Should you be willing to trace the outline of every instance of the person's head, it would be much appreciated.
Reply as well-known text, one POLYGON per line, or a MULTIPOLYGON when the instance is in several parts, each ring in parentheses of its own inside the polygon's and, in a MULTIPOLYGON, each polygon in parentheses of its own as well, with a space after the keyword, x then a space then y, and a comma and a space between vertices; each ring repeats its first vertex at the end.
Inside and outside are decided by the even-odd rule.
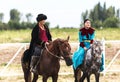
POLYGON ((91 27, 91 21, 89 19, 85 19, 84 22, 84 27, 87 28, 91 27))
POLYGON ((47 19, 47 16, 43 14, 38 14, 37 19, 36 17, 37 22, 41 24, 45 24, 45 20, 47 19))

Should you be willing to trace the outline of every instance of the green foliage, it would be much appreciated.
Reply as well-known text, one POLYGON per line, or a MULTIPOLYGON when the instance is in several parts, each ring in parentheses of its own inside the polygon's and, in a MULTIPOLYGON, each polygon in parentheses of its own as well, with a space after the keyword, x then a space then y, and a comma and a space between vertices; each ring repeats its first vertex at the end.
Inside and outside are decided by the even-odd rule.
POLYGON ((0 22, 0 30, 7 30, 8 29, 8 25, 5 23, 0 22))
POLYGON ((8 22, 9 28, 10 29, 20 29, 20 23, 16 21, 11 20, 8 22))
POLYGON ((108 18, 104 21, 103 26, 105 27, 109 26, 107 27, 118 27, 119 21, 116 17, 110 17, 108 18))
POLYGON ((58 29, 60 28, 58 24, 55 28, 58 29))
POLYGON ((103 8, 100 3, 99 1, 98 5, 97 3, 94 8, 88 12, 88 10, 85 11, 85 14, 84 12, 81 14, 83 22, 85 18, 90 17, 88 18, 92 20, 91 21, 94 28, 95 26, 97 28, 102 26, 111 27, 120 27, 118 26, 120 23, 120 19, 119 21, 120 18, 119 13, 120 15, 120 10, 115 11, 115 7, 111 6, 107 9, 106 8, 106 4, 105 2, 103 8))
POLYGON ((32 15, 33 14, 30 13, 26 14, 27 22, 31 23, 29 22, 31 22, 32 15))
POLYGON ((17 9, 12 9, 10 12, 10 22, 11 20, 14 21, 19 22, 20 20, 20 13, 21 12, 17 11, 17 9))
POLYGON ((0 13, 0 22, 4 22, 3 21, 4 14, 2 13, 0 13))
POLYGON ((49 27, 51 25, 49 24, 51 23, 47 22, 44 24, 47 25, 49 27))
POLYGON ((98 27, 102 26, 102 22, 98 20, 97 20, 93 22, 92 20, 92 26, 97 27, 95 28, 100 28, 98 27))

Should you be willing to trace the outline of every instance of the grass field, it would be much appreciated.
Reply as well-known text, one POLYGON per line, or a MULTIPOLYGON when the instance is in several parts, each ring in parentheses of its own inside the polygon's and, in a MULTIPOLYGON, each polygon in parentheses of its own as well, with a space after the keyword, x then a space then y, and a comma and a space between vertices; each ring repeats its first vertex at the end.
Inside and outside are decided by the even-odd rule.
MULTIPOLYGON (((33 30, 29 29, 25 29, 27 30, 15 30, 9 31, 11 30, 4 31, 0 31, 0 43, 10 43, 21 42, 19 43, 24 42, 30 42, 31 36, 31 31, 33 30)), ((59 29, 53 28, 50 29, 53 39, 59 38, 63 38, 64 40, 69 34, 70 38, 70 41, 73 42, 77 42, 78 40, 78 33, 79 29, 77 28, 61 28, 59 29)), ((95 38, 97 39, 101 39, 104 38, 106 40, 120 40, 120 33, 119 35, 120 31, 120 28, 106 28, 104 29, 96 29, 96 34, 95 38)))
MULTIPOLYGON (((0 31, 0 43, 14 43, 19 42, 21 43, 26 42, 30 42, 31 34, 32 29, 25 29, 27 30, 22 30, 4 31, 0 31)), ((12 75, 10 76, 4 76, 0 77, 0 82, 24 82, 22 69, 20 63, 20 59, 21 55, 18 55, 18 57, 16 57, 14 61, 4 73, 4 74, 8 75, 12 75), (18 76, 13 74, 21 74, 18 76), (16 62, 18 61, 19 63, 16 62), (15 64, 16 63, 18 64, 15 64)), ((53 28, 51 29, 50 29, 53 39, 60 38, 61 38, 65 39, 69 34, 70 36, 70 42, 78 42, 78 33, 79 29, 77 28, 67 28, 57 29, 53 28)), ((96 39, 100 39, 105 38, 105 40, 120 40, 120 28, 108 28, 104 29, 96 29, 96 39)), ((14 54, 16 52, 17 46, 15 45, 14 44, 15 48, 11 47, 8 49, 1 48, 0 55, 1 60, 2 60, 5 62, 1 64, 0 65, 0 73, 5 66, 11 58, 14 54), (2 57, 5 56, 5 58, 2 57), (4 53, 1 52, 3 51, 4 53), (11 57, 9 57, 10 55, 11 57)), ((74 82, 74 78, 72 73, 73 73, 72 67, 67 67, 62 61, 61 66, 60 73, 69 73, 71 74, 63 75, 59 75, 58 82, 74 82)), ((100 82, 120 82, 120 73, 113 72, 112 74, 111 72, 105 75, 104 77, 101 73, 100 82)), ((106 50, 109 50, 108 54, 106 56, 106 65, 114 57, 112 49, 113 50, 117 51, 109 43, 106 50), (110 54, 111 53, 113 54, 110 54), (108 57, 109 56, 111 57, 108 57)), ((91 82, 95 82, 94 76, 91 77, 91 82)), ((117 64, 119 65, 120 64, 119 60, 120 56, 120 54, 117 60, 117 64)), ((110 68, 115 68, 119 69, 120 68, 119 66, 115 67, 116 66, 110 68)), ((41 82, 41 75, 38 82, 41 82)), ((51 82, 51 78, 50 78, 48 82, 51 82)), ((117 49, 120 49, 119 46, 117 49)), ((23 53, 22 51, 21 53, 23 53)), ((0 62, 1 63, 3 61, 0 62)))

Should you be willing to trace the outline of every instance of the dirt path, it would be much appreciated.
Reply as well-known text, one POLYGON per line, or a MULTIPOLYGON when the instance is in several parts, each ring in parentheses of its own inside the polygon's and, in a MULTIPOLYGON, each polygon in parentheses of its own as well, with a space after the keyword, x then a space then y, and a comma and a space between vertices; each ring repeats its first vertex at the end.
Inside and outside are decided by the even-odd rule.
MULTIPOLYGON (((4 72, 8 75, 13 75, 13 76, 5 77, 0 77, 0 82, 24 82, 23 78, 23 74, 22 70, 20 65, 21 57, 25 49, 23 48, 14 60, 13 59, 12 66, 14 63, 14 65, 11 70, 11 68, 6 69, 9 71, 4 72), (14 76, 15 74, 21 74, 22 76, 14 76)), ((4 67, 10 60, 18 50, 21 46, 21 44, 17 43, 13 44, 9 44, 10 43, 6 44, 0 44, 0 73, 1 71, 4 67)), ((105 52, 106 60, 106 65, 108 65, 108 64, 112 59, 117 52, 119 49, 120 51, 120 42, 119 44, 113 43, 115 44, 111 43, 108 43, 110 44, 106 44, 106 49, 105 47, 106 53, 105 52)), ((120 72, 110 72, 106 74, 106 76, 101 75, 100 80, 100 82, 120 82, 120 72)), ((73 82, 73 78, 74 80, 72 73, 73 73, 72 68, 73 67, 69 68, 65 67, 67 66, 63 66, 62 68, 61 66, 61 71, 60 71, 61 73, 68 72, 72 74, 68 75, 60 75, 59 80, 59 82, 73 82), (65 69, 69 69, 69 71, 67 70, 65 69)), ((114 65, 112 65, 110 69, 114 70, 112 69, 116 70, 120 69, 120 65, 119 67, 120 61, 119 62, 120 56, 120 54, 115 61, 114 65)), ((77 48, 78 44, 71 43, 72 52, 74 52, 77 48)), ((94 78, 92 78, 92 82, 94 82, 94 78)), ((28 48, 28 44, 27 47, 25 48, 28 48)))

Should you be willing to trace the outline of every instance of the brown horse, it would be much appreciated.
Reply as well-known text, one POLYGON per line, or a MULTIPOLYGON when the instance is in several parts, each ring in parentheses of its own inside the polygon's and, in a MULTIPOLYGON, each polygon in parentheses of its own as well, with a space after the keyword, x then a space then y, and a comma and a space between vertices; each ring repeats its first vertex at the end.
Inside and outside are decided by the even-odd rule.
POLYGON ((90 77, 92 73, 93 75, 94 73, 96 82, 99 82, 100 72, 100 67, 102 63, 102 49, 103 51, 102 47, 102 43, 99 41, 95 41, 92 46, 93 47, 91 47, 86 51, 84 59, 84 63, 82 65, 78 66, 78 68, 76 70, 74 69, 75 82, 84 82, 85 78, 87 78, 87 82, 90 82, 90 77), (81 70, 83 73, 81 78, 81 70), (79 79, 78 77, 79 75, 79 79))
MULTIPOLYGON (((40 62, 38 64, 37 68, 38 74, 33 73, 33 78, 32 82, 36 82, 38 78, 38 75, 41 75, 42 76, 42 80, 43 82, 47 82, 47 79, 50 77, 52 77, 52 82, 57 82, 59 69, 60 69, 60 59, 64 59, 67 65, 68 66, 72 65, 71 54, 71 48, 68 42, 69 41, 69 37, 68 36, 67 40, 59 39, 57 39, 52 42, 48 45, 46 45, 40 57, 40 62)), ((22 68, 23 69, 25 82, 31 82, 31 78, 30 65, 30 60, 32 59, 25 59, 27 58, 27 55, 25 57, 25 53, 26 55, 28 51, 29 50, 26 50, 23 55, 21 60, 22 68)), ((28 58, 32 58, 30 57, 28 57, 28 58)))

